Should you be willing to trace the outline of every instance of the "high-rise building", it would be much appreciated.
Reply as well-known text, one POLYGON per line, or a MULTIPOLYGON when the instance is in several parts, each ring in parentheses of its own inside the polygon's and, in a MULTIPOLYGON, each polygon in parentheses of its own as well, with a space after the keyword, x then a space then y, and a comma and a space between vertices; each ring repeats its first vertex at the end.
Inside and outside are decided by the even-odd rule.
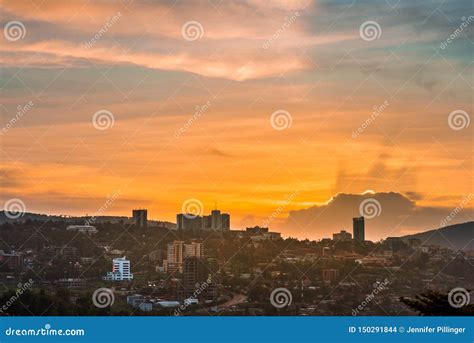
POLYGON ((163 271, 170 273, 177 272, 181 273, 183 270, 183 264, 184 258, 189 257, 193 257, 202 258, 204 255, 204 248, 202 243, 194 242, 189 243, 191 244, 186 244, 182 241, 174 241, 169 243, 167 247, 167 258, 163 262, 163 271))
POLYGON ((214 230, 230 230, 230 215, 226 213, 223 213, 219 210, 212 210, 211 215, 205 216, 198 216, 186 214, 177 214, 177 230, 199 230, 203 229, 214 230))
POLYGON ((365 242, 365 225, 364 218, 362 215, 361 217, 353 218, 353 236, 355 241, 365 242))
POLYGON ((184 242, 182 241, 172 241, 174 242, 168 244, 167 260, 178 263, 182 263, 183 259, 184 247, 184 242))
POLYGON ((177 214, 176 218, 177 228, 179 230, 185 229, 184 228, 184 215, 182 214, 177 214))
POLYGON ((132 217, 134 225, 138 227, 145 228, 147 227, 148 220, 147 219, 147 210, 145 209, 134 209, 132 212, 132 217))
POLYGON ((211 227, 213 230, 217 230, 222 228, 222 218, 220 210, 216 210, 218 209, 211 211, 211 227))
POLYGON ((185 258, 183 264, 183 274, 182 285, 179 296, 183 299, 193 298, 191 299, 215 301, 216 299, 216 280, 214 279, 215 271, 215 265, 212 259, 208 259, 191 256, 185 258))
POLYGON ((230 230, 230 215, 226 213, 222 213, 221 215, 222 221, 222 230, 230 230))
POLYGON ((126 256, 118 258, 114 258, 112 262, 113 262, 112 272, 108 272, 104 278, 104 280, 115 281, 121 281, 132 280, 133 278, 133 274, 131 274, 131 272, 130 261, 126 259, 126 256))
POLYGON ((164 272, 182 272, 182 265, 184 253, 184 241, 173 241, 167 245, 167 259, 163 261, 164 272))
POLYGON ((178 214, 177 217, 177 229, 180 230, 198 230, 202 229, 203 225, 203 219, 201 216, 197 216, 186 214, 178 214))
POLYGON ((203 216, 203 222, 202 220, 203 229, 212 229, 212 216, 208 215, 210 216, 203 216))
POLYGON ((184 247, 184 257, 196 257, 200 258, 204 256, 204 252, 203 245, 202 243, 194 242, 190 243, 192 244, 185 244, 184 247))

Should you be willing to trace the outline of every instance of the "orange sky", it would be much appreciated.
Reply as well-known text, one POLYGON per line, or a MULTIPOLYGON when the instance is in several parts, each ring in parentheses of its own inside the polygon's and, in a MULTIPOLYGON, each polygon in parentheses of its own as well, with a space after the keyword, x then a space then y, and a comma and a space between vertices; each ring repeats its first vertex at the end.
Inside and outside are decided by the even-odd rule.
MULTIPOLYGON (((130 215, 132 207, 147 207, 151 218, 173 221, 186 198, 200 199, 206 213, 216 205, 232 215, 233 228, 260 223, 283 204, 279 218, 286 218, 289 212, 325 203, 338 192, 358 194, 368 190, 411 194, 418 206, 453 208, 473 189, 472 126, 453 131, 447 119, 450 113, 459 109, 472 114, 472 68, 463 35, 442 50, 439 45, 452 33, 453 24, 435 14, 423 24, 422 34, 412 28, 420 24, 404 15, 410 9, 401 4, 396 15, 387 4, 368 9, 308 0, 304 1, 269 1, 261 8, 256 1, 226 2, 219 5, 182 3, 155 5, 149 2, 116 2, 50 1, 44 2, 2 1, 2 26, 16 19, 24 25, 27 34, 21 39, 12 41, 1 35, 2 91, 2 120, 1 149, 2 201, 20 197, 30 212, 83 215, 94 213, 113 192, 122 191, 106 214, 130 215), (367 20, 376 19, 382 30, 379 38, 369 41, 362 40, 358 29, 367 20), (93 114, 104 109, 113 114, 113 126, 99 131, 93 124, 93 114), (291 126, 279 131, 272 126, 271 115, 281 109, 291 116, 291 126), (184 39, 182 28, 188 21, 196 21, 202 26, 201 37, 195 40, 184 39), (11 126, 19 108, 31 101, 33 105, 11 126), (89 47, 84 47, 108 22, 111 26, 89 47), (354 137, 354 133, 371 117, 371 123, 354 137)), ((459 8, 446 6, 444 13, 458 19, 459 8)), ((429 12, 430 4, 421 10, 429 12)))

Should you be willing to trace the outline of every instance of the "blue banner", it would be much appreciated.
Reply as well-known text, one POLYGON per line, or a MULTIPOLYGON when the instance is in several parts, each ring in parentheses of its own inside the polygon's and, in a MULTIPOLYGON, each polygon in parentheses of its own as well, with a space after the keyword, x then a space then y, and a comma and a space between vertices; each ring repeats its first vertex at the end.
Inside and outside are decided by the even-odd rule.
POLYGON ((379 343, 398 342, 431 342, 470 343, 474 341, 473 329, 474 319, 470 317, 0 317, 0 343, 15 342, 176 342, 204 342, 208 343, 239 342, 289 342, 293 343, 304 342, 375 342, 379 343))

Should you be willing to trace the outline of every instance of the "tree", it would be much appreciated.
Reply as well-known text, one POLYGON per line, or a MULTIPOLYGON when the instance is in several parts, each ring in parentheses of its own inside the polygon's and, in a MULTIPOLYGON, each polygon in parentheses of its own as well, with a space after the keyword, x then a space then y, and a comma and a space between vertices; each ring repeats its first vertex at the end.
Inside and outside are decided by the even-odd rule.
POLYGON ((448 295, 433 291, 427 291, 419 295, 416 295, 414 298, 400 297, 400 301, 402 302, 423 316, 470 316, 474 315, 474 304, 467 304, 459 308, 451 306, 448 299, 448 295))

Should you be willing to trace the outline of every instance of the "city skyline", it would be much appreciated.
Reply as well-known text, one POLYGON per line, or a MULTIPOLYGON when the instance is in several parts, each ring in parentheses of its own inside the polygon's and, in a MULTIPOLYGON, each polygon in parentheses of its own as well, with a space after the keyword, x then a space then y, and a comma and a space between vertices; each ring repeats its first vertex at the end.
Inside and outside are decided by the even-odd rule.
POLYGON ((139 1, 111 3, 74 0, 66 4, 52 0, 34 6, 28 1, 4 1, 1 8, 3 33, 0 37, 0 60, 4 77, 1 82, 0 165, 0 205, 19 198, 27 212, 76 215, 94 214, 112 198, 103 215, 128 215, 130 208, 147 208, 152 219, 172 221, 186 199, 199 199, 207 213, 216 203, 232 215, 232 226, 241 227, 265 224, 282 233, 302 238, 328 236, 351 225, 351 218, 359 216, 358 206, 372 189, 382 207, 381 215, 371 219, 368 239, 413 233, 443 226, 447 217, 450 224, 474 219, 472 133, 472 64, 468 40, 472 27, 468 0, 442 4, 435 2, 366 5, 357 3, 310 0, 257 2, 252 0, 202 4, 197 7, 185 2, 153 4, 139 1))
POLYGON ((369 339, 408 340, 408 335, 440 334, 429 339, 462 340, 472 333, 461 317, 474 315, 474 191, 473 70, 474 20, 472 0, 371 1, 335 0, 67 0, 2 0, 0 7, 0 245, 0 318, 5 319, 5 339, 84 335, 90 340, 144 340, 195 341, 216 329, 220 341, 292 341, 369 339), (256 331, 239 328, 238 317, 254 317, 264 323, 291 323, 286 333, 274 335, 274 324, 256 331), (178 321, 196 325, 161 326, 157 317, 189 317, 178 321), (322 331, 310 324, 325 322, 322 331))
MULTIPOLYGON (((329 219, 330 223, 319 224, 317 220, 314 226, 325 226, 327 230, 312 232, 305 229, 303 235, 292 234, 293 230, 288 230, 290 220, 294 220, 294 225, 298 226, 298 211, 293 219, 287 216, 286 222, 278 222, 278 218, 274 215, 280 211, 275 212, 264 220, 259 222, 252 219, 243 224, 231 225, 230 214, 221 212, 217 207, 217 202, 209 215, 205 215, 203 204, 197 199, 189 199, 183 202, 180 213, 175 214, 176 220, 167 221, 155 214, 148 218, 148 209, 143 208, 135 209, 130 209, 128 214, 110 215, 106 213, 103 206, 94 213, 76 216, 61 214, 60 216, 75 218, 85 218, 85 225, 70 225, 67 229, 88 230, 95 230, 94 226, 87 226, 94 223, 102 216, 101 222, 107 221, 106 217, 124 217, 137 227, 147 228, 149 221, 155 221, 154 228, 161 223, 168 223, 162 227, 170 228, 168 224, 175 224, 174 230, 216 230, 225 232, 227 230, 242 230, 251 227, 270 227, 275 231, 280 231, 286 237, 294 237, 300 239, 320 240, 330 237, 339 231, 341 233, 352 227, 354 239, 363 241, 367 239, 374 241, 391 237, 411 235, 445 227, 451 225, 473 222, 469 212, 462 205, 457 207, 446 214, 441 213, 435 214, 432 209, 425 209, 430 215, 428 222, 434 223, 432 227, 428 225, 416 230, 397 230, 397 226, 382 231, 380 225, 384 204, 387 213, 387 207, 391 210, 394 205, 386 199, 380 201, 376 199, 379 194, 370 191, 363 194, 364 198, 355 204, 352 200, 351 207, 344 217, 332 217, 334 211, 328 208, 335 206, 328 202, 329 206, 321 209, 322 213, 328 212, 328 217, 318 216, 322 221, 329 219), (365 224, 367 220, 372 229, 368 231, 368 237, 366 238, 365 224), (355 224, 361 220, 361 226, 355 224)), ((21 204, 15 204, 20 206, 9 212, 4 210, 4 214, 7 220, 16 219, 22 220, 24 212, 21 204)), ((393 218, 389 218, 387 225, 394 225, 398 223, 400 212, 394 211, 393 218)), ((45 213, 31 213, 41 215, 56 215, 45 213)), ((390 198, 391 193, 381 195, 390 198)), ((319 210, 313 207, 307 211, 319 210)), ((345 193, 339 196, 350 196, 345 193)), ((403 218, 402 222, 407 221, 407 218, 403 218)), ((304 211, 301 218, 305 218, 304 211)), ((312 222, 313 215, 309 218, 312 222)))

